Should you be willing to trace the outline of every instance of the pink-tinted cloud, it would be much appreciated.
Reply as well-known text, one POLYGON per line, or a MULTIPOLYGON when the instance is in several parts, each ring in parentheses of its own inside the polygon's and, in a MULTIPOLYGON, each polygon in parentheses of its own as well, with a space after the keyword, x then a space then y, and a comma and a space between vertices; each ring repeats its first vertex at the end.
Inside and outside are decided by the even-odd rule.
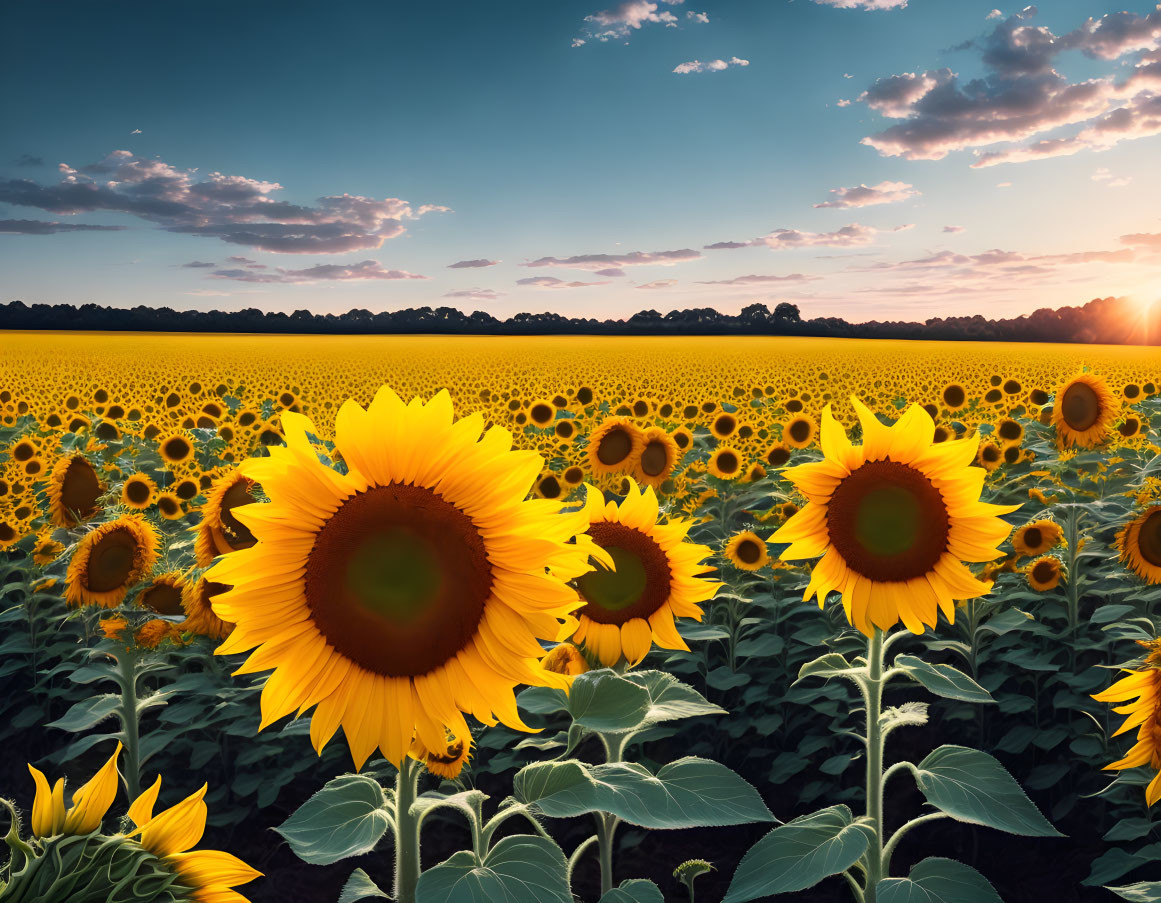
POLYGON ((854 208, 901 202, 921 195, 911 184, 898 181, 884 181, 873 186, 861 185, 830 190, 831 200, 816 204, 814 208, 854 208))
POLYGON ((365 260, 352 264, 322 264, 302 269, 277 268, 274 272, 260 272, 251 266, 218 270, 211 274, 212 278, 255 283, 290 284, 304 284, 331 281, 341 282, 375 280, 422 280, 428 277, 399 270, 384 269, 377 260, 365 260))
POLYGON ((447 268, 452 269, 477 268, 484 268, 497 265, 500 261, 481 258, 478 259, 462 260, 449 265, 447 268))
POLYGON ((456 290, 445 292, 443 297, 481 301, 493 301, 505 296, 505 293, 490 289, 477 289, 456 290))
POLYGON ((603 281, 589 282, 561 280, 555 277, 542 276, 538 277, 529 277, 516 280, 516 284, 522 286, 557 289, 564 288, 579 288, 596 286, 609 284, 603 281))
MULTIPOLYGON (((847 247, 871 244, 879 233, 883 230, 854 223, 831 232, 819 233, 788 229, 778 229, 758 240, 774 250, 807 247, 847 247)), ((902 226, 888 231, 899 231, 910 227, 902 226)))
POLYGON ((70 232, 98 232, 119 231, 126 230, 126 226, 110 225, 74 224, 36 220, 18 219, 0 219, 0 234, 46 235, 70 232))
POLYGON ((728 60, 717 59, 706 62, 695 60, 684 62, 675 67, 672 71, 680 75, 723 71, 732 67, 746 67, 750 65, 749 61, 735 56, 728 60))
POLYGON ((636 289, 653 290, 671 288, 677 284, 677 279, 664 279, 642 284, 635 286, 636 289))
MULTIPOLYGON (((585 36, 574 39, 573 47, 581 46, 590 39, 602 42, 627 39, 632 33, 651 23, 676 28, 680 21, 676 15, 667 9, 661 9, 658 3, 647 0, 626 0, 618 5, 585 17, 585 36)), ((680 5, 684 0, 660 0, 661 4, 667 6, 680 5)), ((707 16, 704 20, 695 16, 686 17, 693 22, 709 21, 707 16)))
POLYGON ((577 269, 596 271, 609 276, 624 275, 620 268, 635 266, 669 266, 703 258, 699 251, 688 249, 652 252, 632 252, 625 254, 596 254, 576 255, 566 258, 544 257, 522 264, 527 267, 547 267, 577 269))
POLYGON ((829 6, 841 9, 861 9, 875 11, 902 9, 907 6, 909 0, 813 0, 816 4, 829 6))
POLYGON ((26 179, 0 179, 0 201, 71 216, 100 210, 132 214, 168 231, 217 238, 225 242, 278 253, 334 253, 373 248, 405 232, 404 222, 443 207, 425 205, 416 210, 398 198, 377 199, 347 194, 320 197, 312 207, 293 204, 272 197, 284 187, 277 183, 212 172, 200 178, 194 170, 183 170, 157 159, 144 159, 120 149, 97 163, 76 169, 61 163, 59 182, 45 185, 26 179))
POLYGON ((960 233, 965 231, 965 227, 958 225, 945 225, 942 230, 942 232, 947 233, 960 233))
POLYGON ((724 280, 701 281, 697 284, 710 285, 728 285, 747 286, 776 283, 799 283, 815 281, 822 277, 798 273, 793 273, 786 275, 743 275, 724 280))

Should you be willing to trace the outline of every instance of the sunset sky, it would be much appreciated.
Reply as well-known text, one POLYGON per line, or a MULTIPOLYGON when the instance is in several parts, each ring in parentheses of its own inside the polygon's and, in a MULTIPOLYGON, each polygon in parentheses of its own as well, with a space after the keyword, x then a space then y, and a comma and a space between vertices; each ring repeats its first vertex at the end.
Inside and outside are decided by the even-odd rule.
POLYGON ((754 301, 797 303, 805 316, 918 320, 950 314, 1014 315, 1110 295, 1161 299, 1161 5, 1058 0, 1023 9, 967 0, 635 0, 605 7, 577 0, 425 3, 365 2, 42 3, 18 0, 0 11, 0 301, 332 312, 446 305, 505 316, 524 311, 621 318, 638 310, 713 306, 729 314, 754 301))

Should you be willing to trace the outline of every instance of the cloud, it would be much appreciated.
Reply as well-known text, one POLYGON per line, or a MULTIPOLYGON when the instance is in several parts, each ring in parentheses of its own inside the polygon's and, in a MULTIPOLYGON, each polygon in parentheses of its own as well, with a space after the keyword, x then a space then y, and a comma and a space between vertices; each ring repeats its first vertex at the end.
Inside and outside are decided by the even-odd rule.
POLYGON ((500 262, 499 260, 479 259, 462 260, 447 266, 447 268, 455 269, 470 268, 482 268, 496 265, 500 262))
POLYGON ((920 192, 916 191, 913 186, 904 182, 884 181, 872 186, 861 184, 855 187, 831 189, 832 200, 816 204, 814 208, 852 208, 894 203, 920 196, 920 192))
POLYGON ((1144 16, 1124 12, 1091 19, 1073 31, 1059 36, 1047 28, 1029 23, 1038 11, 1032 5, 1000 22, 983 38, 962 43, 956 50, 977 50, 985 69, 985 76, 964 81, 949 68, 899 74, 878 79, 857 99, 885 117, 901 121, 861 141, 881 154, 916 160, 939 160, 956 151, 976 148, 975 168, 1066 155, 1089 149, 1101 150, 1119 142, 1161 133, 1161 105, 1155 93, 1161 88, 1161 9, 1144 16), (1054 68, 1061 53, 1072 50, 1084 53, 1095 60, 1115 60, 1127 53, 1149 50, 1120 82, 1113 72, 1074 83, 1054 68), (1024 142, 1057 128, 1085 125, 1078 134, 1042 139, 1026 146, 986 152, 978 149, 996 144, 1024 142))
POLYGON ((194 260, 180 265, 183 268, 213 268, 217 266, 217 263, 194 260))
POLYGON ((735 249, 754 246, 761 244, 763 242, 755 241, 738 242, 736 241, 723 241, 703 246, 703 250, 716 250, 735 249))
POLYGON ((1004 17, 1003 14, 999 9, 992 9, 985 17, 986 20, 990 20, 1004 17))
POLYGON ((960 233, 965 231, 965 227, 958 225, 945 225, 942 230, 942 232, 947 233, 960 233))
POLYGON ((542 276, 538 277, 529 277, 516 280, 516 285, 546 288, 575 288, 588 287, 609 284, 602 281, 595 282, 567 281, 555 277, 542 276))
POLYGON ((709 19, 708 14, 704 12, 700 12, 688 11, 686 14, 686 19, 692 21, 698 24, 709 24, 709 19))
POLYGON ((841 9, 862 9, 876 11, 907 8, 908 0, 813 0, 816 4, 829 6, 841 9))
POLYGON ((303 284, 327 281, 402 280, 421 280, 429 277, 398 270, 383 269, 379 261, 365 260, 352 264, 322 264, 302 269, 276 268, 275 272, 256 272, 253 266, 217 270, 209 275, 213 278, 255 283, 303 284))
POLYGON ((218 291, 201 289, 182 293, 188 296, 203 297, 230 297, 234 293, 223 291, 218 291))
POLYGON ((142 130, 138 128, 133 130, 132 130, 130 134, 135 135, 142 134, 142 130))
POLYGON ((698 60, 681 63, 671 71, 677 74, 690 74, 723 71, 731 67, 746 67, 750 65, 748 60, 741 59, 735 56, 728 60, 716 59, 704 63, 698 60))
POLYGON ((745 286, 775 283, 816 281, 822 277, 798 273, 786 275, 743 275, 724 280, 701 281, 697 284, 708 285, 740 285, 745 286))
POLYGON ((636 289, 641 289, 650 290, 670 288, 677 284, 677 279, 666 279, 662 280, 658 280, 642 284, 635 286, 636 289))
POLYGON ((882 231, 903 231, 911 226, 902 226, 889 230, 883 230, 854 223, 832 232, 819 233, 788 229, 778 229, 758 240, 774 250, 804 247, 847 247, 871 244, 878 233, 882 231))
POLYGON ((703 258, 699 251, 688 249, 652 252, 632 252, 625 254, 599 254, 577 255, 565 258, 551 257, 543 257, 521 265, 528 267, 549 267, 590 270, 599 272, 604 271, 601 275, 624 275, 623 272, 612 272, 623 267, 636 266, 669 266, 703 258))
POLYGON ((1119 240, 1123 243, 1136 247, 1141 247, 1161 251, 1161 233, 1134 233, 1120 236, 1119 240))
POLYGON ((1132 177, 1118 177, 1113 175, 1109 169, 1101 167, 1094 172, 1091 177, 1092 181, 1100 182, 1111 188, 1125 187, 1132 182, 1132 177))
POLYGON ((35 167, 44 165, 44 158, 25 153, 13 160, 13 165, 27 167, 35 167))
POLYGON ((21 219, 5 219, 0 221, 0 234, 46 235, 69 232, 120 231, 126 230, 126 226, 108 225, 72 224, 56 222, 21 219))
POLYGON ((404 234, 404 222, 443 208, 427 205, 414 210, 408 202, 393 197, 382 200, 347 194, 320 197, 312 207, 294 204, 272 197, 284 187, 277 183, 212 172, 200 178, 193 169, 181 170, 159 159, 145 159, 122 149, 91 165, 77 169, 60 164, 61 181, 46 186, 27 179, 0 179, 0 201, 68 215, 99 211, 129 213, 170 232, 211 237, 230 243, 278 253, 339 253, 380 247, 384 241, 404 234))
MULTIPOLYGON (((616 39, 627 39, 632 33, 651 23, 676 28, 680 20, 673 12, 660 9, 659 4, 645 0, 626 0, 616 6, 585 17, 585 28, 584 37, 574 38, 573 47, 581 46, 589 39, 605 42, 616 39)), ((687 15, 687 21, 698 23, 708 23, 708 17, 703 14, 687 15)), ((659 0, 666 6, 680 5, 684 0, 659 0)))
POLYGON ((443 297, 481 301, 493 301, 505 296, 505 293, 490 289, 476 289, 457 290, 445 292, 443 297))

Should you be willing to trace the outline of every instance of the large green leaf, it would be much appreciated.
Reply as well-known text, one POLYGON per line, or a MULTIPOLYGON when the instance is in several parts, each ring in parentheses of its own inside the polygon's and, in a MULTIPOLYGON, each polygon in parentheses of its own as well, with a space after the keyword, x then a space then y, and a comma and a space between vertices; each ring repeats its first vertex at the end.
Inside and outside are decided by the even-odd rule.
POLYGON ((825 679, 842 676, 852 676, 859 673, 865 673, 865 668, 851 665, 841 653, 828 653, 805 664, 800 669, 796 683, 808 677, 821 677, 825 679))
POLYGON ((328 866, 338 860, 370 852, 393 824, 393 813, 390 799, 378 782, 366 775, 348 774, 331 780, 275 830, 285 838, 296 855, 308 863, 328 866))
POLYGON ((574 761, 536 763, 521 770, 514 779, 514 796, 523 803, 533 804, 546 816, 571 817, 595 811, 611 812, 625 821, 642 827, 662 829, 728 825, 772 820, 772 816, 755 789, 730 769, 712 760, 688 757, 662 767, 655 776, 642 766, 634 763, 617 763, 593 766, 574 761))
POLYGON ((120 695, 105 694, 88 698, 74 704, 63 717, 46 725, 46 727, 53 727, 72 732, 78 732, 90 729, 113 714, 121 704, 120 695))
POLYGON ((622 882, 619 887, 611 889, 601 897, 599 903, 664 903, 664 898, 662 892, 652 881, 645 879, 629 879, 622 882))
POLYGON ((959 746, 945 745, 934 750, 917 766, 916 779, 928 802, 959 821, 983 825, 1024 836, 1061 836, 1044 817, 998 760, 983 752, 959 746))
POLYGON ((882 880, 877 884, 876 903, 1002 903, 1001 899, 989 882, 976 870, 960 862, 944 858, 927 858, 912 868, 909 878, 891 878, 882 880))
POLYGON ((929 663, 917 657, 908 655, 899 655, 894 662, 894 666, 903 670, 906 674, 931 692, 946 698, 978 703, 995 703, 990 693, 965 674, 950 665, 929 663))
POLYGON ((706 715, 726 714, 726 710, 710 702, 694 689, 666 672, 649 670, 625 674, 626 679, 645 688, 651 700, 644 720, 653 723, 706 715))
POLYGON ((559 847, 548 838, 528 835, 514 835, 502 839, 490 850, 481 864, 469 851, 458 852, 444 862, 425 871, 420 877, 416 890, 416 903, 574 903, 568 883, 566 861, 559 847))
POLYGON ((607 669, 602 669, 577 676, 569 692, 568 711, 574 722, 595 731, 610 733, 624 732, 635 729, 644 723, 651 705, 650 693, 644 686, 624 678, 607 669))
POLYGON ((873 835, 869 827, 855 821, 849 808, 839 804, 804 816, 773 830, 755 844, 744 856, 735 873, 723 903, 743 903, 781 893, 800 891, 813 886, 826 877, 841 873, 855 864, 864 854, 873 835))
POLYGON ((1118 887, 1106 887, 1106 889, 1116 894, 1123 899, 1136 903, 1161 903, 1161 882, 1143 882, 1131 885, 1118 887))
POLYGON ((390 899, 390 894, 380 888, 363 869, 355 869, 350 876, 344 886, 338 899, 337 903, 351 903, 373 897, 390 899))

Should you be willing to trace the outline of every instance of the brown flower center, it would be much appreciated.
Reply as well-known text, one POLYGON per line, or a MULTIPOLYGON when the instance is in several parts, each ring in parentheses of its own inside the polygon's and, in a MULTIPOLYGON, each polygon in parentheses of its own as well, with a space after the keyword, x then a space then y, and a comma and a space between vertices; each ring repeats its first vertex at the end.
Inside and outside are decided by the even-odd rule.
POLYGON ((789 427, 789 436, 796 442, 804 442, 810 437, 811 427, 810 422, 800 419, 792 422, 789 427))
POLYGON ((1046 584, 1051 582, 1056 576, 1058 572, 1056 564, 1051 560, 1045 560, 1035 564, 1032 571, 1032 576, 1035 582, 1039 584, 1046 584))
POLYGON ((245 480, 239 480, 227 489, 222 498, 219 514, 225 537, 232 548, 238 550, 252 547, 257 541, 250 530, 232 513, 234 508, 250 504, 256 501, 250 491, 250 484, 245 480))
POLYGON ((1152 565, 1161 567, 1161 507, 1148 515, 1139 527, 1137 538, 1141 556, 1152 565))
POLYGON ((148 501, 151 492, 148 484, 142 480, 131 480, 126 484, 125 491, 126 498, 134 504, 143 504, 148 501))
POLYGON ((577 579, 577 587, 587 604, 580 611, 597 623, 620 625, 634 618, 648 618, 669 599, 671 574, 668 558, 652 538, 638 530, 618 523, 598 522, 590 525, 589 532, 595 542, 609 553, 615 563, 615 570, 610 571, 600 566, 577 579))
POLYGON ((632 450, 632 438, 626 429, 618 426, 613 428, 599 439, 596 453, 597 459, 606 466, 614 465, 624 461, 630 454, 632 450))
POLYGON ((73 458, 66 471, 61 486, 61 504, 66 511, 78 514, 82 519, 95 512, 101 492, 101 486, 95 470, 85 458, 79 456, 73 458))
POLYGON ((87 563, 86 582, 89 590, 95 592, 108 592, 124 586, 131 578, 139 543, 133 533, 121 526, 100 537, 92 549, 87 563))
POLYGON ((855 470, 837 486, 828 505, 827 522, 830 541, 850 568, 871 580, 887 582, 906 581, 930 572, 947 548, 950 525, 947 507, 939 490, 918 470, 897 462, 883 460, 866 462, 855 470))
POLYGON ((316 625, 329 642, 342 654, 374 673, 396 677, 425 674, 442 664, 467 645, 476 633, 492 588, 493 576, 483 539, 470 517, 427 488, 389 483, 349 497, 319 531, 307 561, 304 591, 316 625))
POLYGON ((1098 420, 1101 414, 1101 403, 1098 395, 1092 387, 1082 382, 1076 382, 1067 388, 1060 403, 1061 416, 1066 424, 1074 430, 1083 431, 1090 429, 1098 420))
POLYGON ((142 594, 141 602, 158 613, 164 615, 179 615, 183 613, 181 602, 182 596, 181 591, 167 583, 157 583, 150 587, 142 594))
POLYGON ((761 559, 761 549, 757 543, 750 539, 745 539, 738 544, 735 550, 738 559, 747 564, 753 564, 757 562, 761 559))
POLYGON ((669 458, 668 451, 664 442, 657 440, 653 440, 647 443, 641 455, 640 464, 642 472, 649 476, 657 476, 663 473, 669 465, 669 458))

